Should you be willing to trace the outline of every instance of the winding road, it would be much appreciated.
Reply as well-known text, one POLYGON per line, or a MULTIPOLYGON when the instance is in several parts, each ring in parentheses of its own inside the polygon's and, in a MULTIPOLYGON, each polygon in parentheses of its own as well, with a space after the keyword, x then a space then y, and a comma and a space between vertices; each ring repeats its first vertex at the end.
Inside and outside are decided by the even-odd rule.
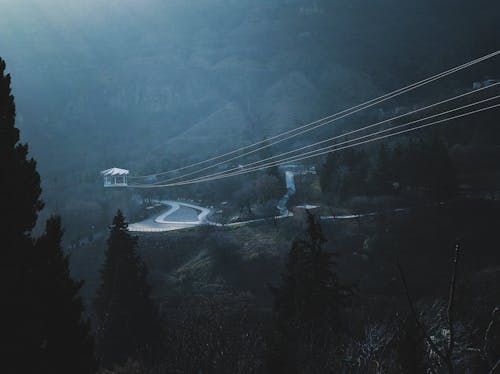
MULTIPOLYGON (((210 213, 210 209, 189 203, 167 200, 157 201, 169 208, 157 216, 148 218, 140 222, 129 224, 129 231, 134 232, 164 232, 189 228, 201 225, 211 225, 221 227, 231 227, 244 225, 252 223, 263 222, 273 219, 285 219, 294 215, 290 212, 273 217, 261 218, 245 221, 224 224, 212 222, 207 218, 210 213)), ((397 208, 397 209, 359 214, 342 215, 320 216, 320 220, 332 220, 353 219, 372 216, 389 213, 393 213, 409 211, 412 208, 397 208)), ((300 207, 307 209, 312 209, 318 206, 313 206, 305 205, 300 207)))
POLYGON ((210 213, 210 209, 188 203, 168 200, 161 200, 160 203, 168 207, 166 211, 155 217, 151 217, 139 222, 129 224, 128 231, 135 232, 163 232, 183 229, 205 224, 209 224, 207 217, 210 213))

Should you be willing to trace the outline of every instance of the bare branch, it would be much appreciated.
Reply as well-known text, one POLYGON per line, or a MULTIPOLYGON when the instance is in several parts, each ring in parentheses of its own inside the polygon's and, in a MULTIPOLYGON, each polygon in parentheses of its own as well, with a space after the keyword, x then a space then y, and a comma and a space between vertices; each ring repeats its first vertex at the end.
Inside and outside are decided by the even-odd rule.
MULTIPOLYGON (((495 330, 500 313, 500 305, 495 307, 492 313, 492 318, 487 328, 483 339, 483 343, 482 354, 485 360, 491 362, 489 359, 489 347, 493 332, 495 330)), ((500 369, 500 358, 493 367, 492 371, 489 373, 493 373, 495 369, 496 370, 500 369)))
POLYGON ((431 348, 431 349, 435 351, 438 356, 445 362, 447 358, 445 354, 443 354, 439 348, 432 340, 428 334, 425 328, 419 319, 416 313, 413 302, 411 298, 404 273, 398 259, 397 265, 401 278, 409 305, 411 313, 413 316, 417 325, 421 331, 425 339, 431 348))
POLYGON ((498 373, 498 370, 500 370, 500 358, 489 372, 489 374, 493 374, 498 373))
POLYGON ((447 351, 447 363, 451 373, 452 371, 453 373, 452 358, 454 347, 455 340, 454 327, 454 317, 455 295, 457 277, 457 273, 459 254, 459 244, 457 243, 455 247, 455 254, 453 262, 453 269, 452 276, 450 284, 450 290, 448 302, 447 312, 447 316, 449 328, 449 339, 447 351))

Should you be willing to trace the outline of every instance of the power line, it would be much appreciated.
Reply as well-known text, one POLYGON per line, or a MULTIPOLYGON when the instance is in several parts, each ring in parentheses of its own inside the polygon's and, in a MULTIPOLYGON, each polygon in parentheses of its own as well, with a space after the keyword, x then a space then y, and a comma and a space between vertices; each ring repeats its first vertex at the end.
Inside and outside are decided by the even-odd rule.
MULTIPOLYGON (((378 131, 352 139, 314 150, 296 155, 289 158, 276 161, 280 163, 291 160, 296 157, 300 157, 311 154, 316 154, 321 151, 327 150, 331 150, 338 146, 374 136, 412 125, 413 124, 448 114, 473 106, 500 98, 500 95, 498 95, 493 97, 470 104, 423 118, 395 126, 382 130, 378 131)), ((199 180, 203 180, 209 177, 212 177, 212 174, 205 177, 201 177, 197 179, 190 180, 191 182, 195 182, 199 180)), ((266 162, 264 165, 259 165, 255 167, 258 167, 270 164, 266 162)), ((223 175, 229 175, 228 173, 223 175)), ((250 170, 255 168, 245 170, 250 170)), ((457 117, 453 117, 452 119, 457 117)))
POLYGON ((315 129, 353 114, 408 92, 449 75, 491 58, 500 54, 500 49, 489 54, 435 75, 420 81, 383 95, 379 97, 365 102, 323 118, 287 131, 281 133, 249 145, 241 147, 232 151, 178 168, 169 171, 147 175, 132 177, 129 179, 137 179, 158 176, 183 170, 204 164, 208 162, 213 161, 268 142, 271 140, 277 139, 285 135, 292 134, 292 135, 276 141, 234 157, 228 160, 222 161, 205 169, 215 167, 219 165, 256 152, 260 150, 315 129), (320 123, 324 121, 329 121, 326 123, 320 123), (299 133, 291 134, 297 131, 299 133))
MULTIPOLYGON (((299 161, 338 151, 360 145, 394 136, 413 131, 455 119, 468 116, 480 112, 492 109, 500 106, 500 104, 496 104, 482 109, 451 117, 414 127, 410 129, 404 130, 367 140, 361 142, 338 148, 332 148, 336 146, 325 147, 328 149, 321 152, 315 151, 312 155, 301 157, 304 155, 297 155, 283 160, 279 160, 273 163, 267 164, 263 166, 252 168, 245 171, 224 175, 220 177, 228 177, 243 174, 246 172, 250 172, 267 169, 267 168, 282 164, 286 162, 290 162, 299 161)), ((200 182, 212 180, 212 178, 206 178, 206 179, 195 181, 196 182, 200 182)), ((362 139, 368 137, 363 135, 362 139)), ((373 136, 374 134, 369 135, 373 136)), ((352 140, 348 142, 354 141, 352 140)))
MULTIPOLYGON (((257 161, 227 170, 212 174, 209 176, 218 175, 239 170, 239 169, 273 159, 280 157, 322 144, 333 141, 340 138, 360 132, 383 124, 389 122, 426 110, 476 93, 484 90, 490 88, 500 85, 500 82, 462 94, 426 106, 388 119, 371 124, 345 133, 308 145, 289 151, 257 161)), ((204 169, 194 172, 185 174, 181 176, 165 180, 152 183, 153 184, 162 184, 186 177, 187 176, 204 171, 204 169)))
POLYGON ((222 179, 230 177, 249 173, 273 167, 286 162, 290 162, 299 161, 339 151, 345 149, 354 147, 376 141, 398 135, 418 130, 424 128, 456 119, 465 117, 499 107, 500 107, 500 103, 490 106, 451 117, 435 121, 432 122, 396 132, 380 136, 353 144, 348 145, 338 148, 330 149, 334 146, 328 147, 329 149, 320 152, 316 151, 312 154, 306 156, 298 155, 285 159, 276 161, 265 165, 236 172, 198 180, 178 182, 169 184, 159 185, 131 185, 128 187, 137 188, 154 188, 180 186, 222 179))
MULTIPOLYGON (((278 160, 277 162, 281 163, 285 161, 289 161, 294 158, 315 153, 321 151, 328 149, 332 149, 332 147, 337 147, 344 144, 350 143, 376 135, 414 124, 420 122, 457 111, 489 101, 496 99, 500 97, 500 95, 496 96, 457 108, 426 117, 382 130, 359 137, 354 139, 348 140, 325 147, 311 151, 299 154, 282 160, 278 160)), ((259 167, 264 166, 262 165, 248 169, 242 170, 238 168, 237 169, 236 173, 228 173, 229 171, 222 172, 222 173, 212 174, 189 180, 184 182, 189 182, 194 183, 199 181, 203 181, 208 178, 212 179, 211 178, 224 173, 223 175, 235 175, 240 172, 250 170, 254 170, 259 167)), ((250 164, 244 165, 244 167, 256 164, 261 162, 255 162, 250 164)), ((266 163, 265 165, 272 164, 270 163, 266 163)), ((175 183, 170 184, 175 186, 175 183)), ((181 181, 176 183, 182 183, 181 181)))
MULTIPOLYGON (((329 149, 321 152, 314 151, 315 153, 307 156, 299 155, 293 156, 289 158, 253 168, 229 174, 222 175, 217 177, 197 180, 193 181, 180 182, 176 183, 171 186, 197 183, 202 182, 221 179, 234 176, 248 173, 265 169, 289 162, 299 161, 338 151, 349 148, 368 143, 379 140, 398 135, 424 128, 441 123, 464 117, 495 108, 500 106, 500 104, 496 104, 491 106, 459 115, 418 126, 412 128, 381 136, 353 144, 338 148, 326 147, 329 149)), ((371 134, 372 137, 375 134, 371 134)), ((366 138, 367 136, 362 137, 366 138)))

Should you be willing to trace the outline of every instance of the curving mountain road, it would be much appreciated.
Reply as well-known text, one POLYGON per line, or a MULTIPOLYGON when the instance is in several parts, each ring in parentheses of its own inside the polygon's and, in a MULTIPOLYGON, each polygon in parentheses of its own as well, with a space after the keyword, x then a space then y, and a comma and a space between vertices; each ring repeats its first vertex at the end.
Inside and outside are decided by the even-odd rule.
POLYGON ((210 210, 206 208, 192 204, 167 200, 161 200, 159 203, 169 207, 166 211, 162 212, 159 216, 151 217, 139 222, 129 224, 128 231, 137 232, 162 232, 182 229, 209 223, 206 219, 210 212, 210 210))
MULTIPOLYGON (((129 231, 136 232, 163 232, 189 228, 201 225, 212 225, 220 227, 228 227, 237 226, 260 222, 264 222, 270 219, 285 219, 294 215, 290 212, 273 217, 261 218, 245 221, 223 224, 212 222, 206 218, 210 213, 210 209, 192 204, 167 200, 163 200, 158 202, 170 207, 158 216, 149 218, 136 223, 129 224, 129 231)), ((395 209, 358 214, 342 215, 320 216, 320 220, 332 220, 355 219, 389 213, 405 212, 411 210, 411 208, 397 208, 395 209)), ((300 206, 306 209, 316 208, 318 206, 310 206, 300 206)), ((442 205, 443 203, 437 204, 442 205)))

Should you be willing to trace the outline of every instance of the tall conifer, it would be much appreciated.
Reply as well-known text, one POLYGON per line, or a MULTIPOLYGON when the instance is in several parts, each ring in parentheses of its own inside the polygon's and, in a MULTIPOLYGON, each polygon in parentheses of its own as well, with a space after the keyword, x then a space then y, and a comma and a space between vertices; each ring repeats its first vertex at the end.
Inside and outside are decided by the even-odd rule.
POLYGON ((99 355, 104 366, 123 363, 128 359, 135 359, 147 361, 154 359, 161 342, 161 329, 158 312, 150 297, 150 287, 147 280, 147 269, 137 252, 137 238, 130 235, 122 212, 118 210, 111 227, 105 261, 101 273, 101 283, 94 304, 98 322, 97 342, 99 355))
POLYGON ((19 131, 15 126, 15 106, 10 84, 10 74, 5 74, 6 64, 0 57, 0 183, 2 187, 0 195, 0 205, 4 219, 0 228, 0 235, 2 258, 0 262, 1 324, 0 329, 3 343, 1 353, 1 371, 8 374, 49 373, 53 374, 74 373, 89 374, 94 368, 92 342, 88 325, 82 318, 83 307, 78 294, 81 284, 73 281, 69 276, 68 261, 61 248, 62 232, 59 218, 49 219, 44 235, 35 241, 31 232, 36 223, 38 213, 42 208, 40 180, 35 161, 28 158, 28 145, 19 143, 20 137, 19 131))
POLYGON ((352 289, 341 284, 333 270, 334 262, 333 258, 334 254, 323 249, 326 240, 322 232, 321 226, 313 215, 308 212, 308 230, 306 239, 296 239, 292 244, 281 286, 272 289, 274 295, 273 330, 270 340, 270 349, 268 359, 269 368, 272 373, 314 372, 313 367, 324 364, 323 360, 328 353, 326 348, 332 343, 338 329, 340 318, 340 310, 352 289))

